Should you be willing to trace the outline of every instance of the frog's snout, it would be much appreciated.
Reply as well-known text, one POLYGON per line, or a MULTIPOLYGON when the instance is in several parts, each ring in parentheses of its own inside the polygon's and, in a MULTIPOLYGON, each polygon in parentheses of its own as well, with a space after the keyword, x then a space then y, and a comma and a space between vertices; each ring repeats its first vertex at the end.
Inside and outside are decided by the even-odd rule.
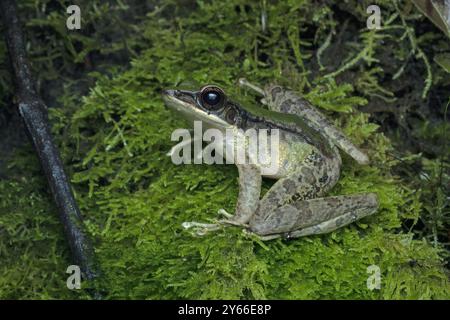
POLYGON ((177 90, 168 89, 164 89, 161 91, 161 95, 164 102, 165 107, 167 108, 173 106, 173 101, 172 101, 175 96, 176 93, 174 92, 177 90))
POLYGON ((163 91, 162 89, 162 95, 167 96, 175 96, 175 94, 177 90, 168 89, 164 89, 163 91))

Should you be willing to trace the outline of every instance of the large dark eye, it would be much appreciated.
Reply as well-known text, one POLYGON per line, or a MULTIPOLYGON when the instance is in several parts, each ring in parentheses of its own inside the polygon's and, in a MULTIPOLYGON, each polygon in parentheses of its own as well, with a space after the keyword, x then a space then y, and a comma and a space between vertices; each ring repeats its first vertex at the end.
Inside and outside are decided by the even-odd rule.
POLYGON ((219 109, 224 105, 225 101, 225 95, 223 91, 219 88, 215 86, 207 86, 203 88, 202 89, 200 93, 200 99, 203 107, 207 109, 217 110, 219 109))
POLYGON ((213 106, 219 103, 220 101, 220 94, 217 92, 212 91, 210 92, 205 93, 204 98, 204 102, 206 102, 208 104, 213 106))

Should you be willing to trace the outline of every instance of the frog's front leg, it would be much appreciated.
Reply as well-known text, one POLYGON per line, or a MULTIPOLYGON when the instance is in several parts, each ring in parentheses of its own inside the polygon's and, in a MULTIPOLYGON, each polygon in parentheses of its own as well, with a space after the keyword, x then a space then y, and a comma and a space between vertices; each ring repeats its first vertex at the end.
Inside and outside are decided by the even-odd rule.
POLYGON ((250 164, 245 165, 237 165, 239 173, 239 193, 234 216, 230 215, 222 209, 218 212, 226 216, 227 219, 216 221, 218 222, 212 224, 195 222, 184 222, 183 225, 186 229, 195 228, 197 234, 202 235, 209 231, 211 231, 219 229, 221 225, 226 224, 242 226, 247 227, 247 224, 255 213, 258 206, 262 181, 260 168, 256 165, 250 164))
POLYGON ((237 165, 239 176, 239 193, 234 216, 227 220, 233 224, 244 225, 248 223, 256 211, 259 201, 262 180, 260 168, 256 165, 250 164, 244 165, 237 165))
POLYGON ((255 233, 261 236, 263 240, 270 240, 278 237, 293 238, 317 234, 327 233, 335 230, 376 212, 378 207, 378 203, 377 196, 373 193, 368 193, 364 194, 346 195, 319 198, 299 201, 281 206, 266 214, 264 219, 254 219, 250 221, 250 230, 255 233))

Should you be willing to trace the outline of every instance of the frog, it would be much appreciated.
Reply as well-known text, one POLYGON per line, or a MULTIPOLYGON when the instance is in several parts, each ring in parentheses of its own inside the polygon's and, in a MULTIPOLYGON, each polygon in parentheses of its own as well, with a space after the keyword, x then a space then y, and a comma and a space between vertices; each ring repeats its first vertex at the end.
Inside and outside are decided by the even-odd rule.
MULTIPOLYGON (((279 152, 277 160, 277 171, 266 175, 261 164, 255 163, 237 164, 239 190, 234 215, 223 209, 219 209, 219 214, 225 217, 210 223, 191 221, 182 223, 184 228, 196 230, 197 234, 202 235, 226 225, 240 226, 246 232, 256 235, 262 240, 270 240, 278 238, 290 239, 328 233, 336 230, 377 212, 379 207, 378 195, 373 192, 360 193, 345 195, 327 196, 328 192, 333 188, 340 178, 342 159, 339 150, 343 151, 361 165, 369 165, 369 157, 358 147, 323 113, 306 99, 294 91, 271 82, 262 88, 242 78, 238 81, 239 86, 247 90, 251 90, 262 97, 257 110, 246 107, 227 95, 221 87, 210 83, 197 89, 166 89, 162 91, 164 104, 187 119, 201 121, 209 128, 213 128, 223 131, 227 130, 265 129, 271 132, 277 128, 279 135, 279 152), (273 179, 274 183, 262 197, 262 178, 273 179)), ((169 151, 168 156, 181 151, 175 146, 169 151)), ((193 143, 192 139, 184 143, 193 143)))

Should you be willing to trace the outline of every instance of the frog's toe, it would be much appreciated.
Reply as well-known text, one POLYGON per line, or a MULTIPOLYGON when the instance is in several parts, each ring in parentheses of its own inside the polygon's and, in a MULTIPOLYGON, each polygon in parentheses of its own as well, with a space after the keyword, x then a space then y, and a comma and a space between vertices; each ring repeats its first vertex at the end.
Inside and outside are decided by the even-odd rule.
POLYGON ((243 229, 242 231, 244 235, 254 238, 256 238, 262 241, 267 241, 277 239, 283 237, 283 235, 281 234, 262 235, 260 235, 248 229, 243 229))
POLYGON ((216 231, 220 229, 225 226, 233 225, 245 228, 248 228, 248 225, 234 220, 233 218, 234 216, 222 209, 218 211, 220 214, 225 216, 228 219, 218 220, 213 223, 204 223, 192 221, 187 221, 182 223, 182 227, 187 230, 191 230, 194 234, 198 236, 202 236, 206 234, 211 231, 216 231))
POLYGON ((251 83, 246 79, 245 78, 241 78, 238 80, 238 84, 242 87, 246 87, 254 91, 263 96, 265 96, 265 92, 264 89, 261 88, 256 85, 255 85, 251 83))
POLYGON ((225 218, 230 219, 233 217, 233 214, 231 214, 224 209, 219 209, 218 211, 218 215, 224 216, 225 218))
POLYGON ((217 224, 201 223, 193 221, 185 221, 187 222, 183 222, 182 225, 185 229, 198 228, 205 228, 209 229, 213 228, 217 226, 217 224))
POLYGON ((187 221, 182 223, 183 228, 187 229, 188 230, 192 230, 194 234, 199 235, 197 236, 202 236, 206 235, 209 231, 214 231, 220 229, 221 225, 216 223, 210 224, 212 223, 203 223, 192 221, 187 221))
POLYGON ((217 213, 225 218, 216 222, 220 224, 221 224, 238 226, 246 228, 248 228, 248 224, 244 222, 242 222, 242 219, 237 218, 241 216, 239 213, 231 214, 224 209, 219 209, 217 213))

